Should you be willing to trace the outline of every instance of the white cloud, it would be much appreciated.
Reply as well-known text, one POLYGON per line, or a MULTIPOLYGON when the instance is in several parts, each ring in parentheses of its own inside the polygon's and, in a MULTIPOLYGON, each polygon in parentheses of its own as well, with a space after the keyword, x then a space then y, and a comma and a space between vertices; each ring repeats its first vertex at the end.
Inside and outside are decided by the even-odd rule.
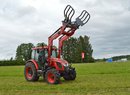
POLYGON ((130 40, 129 41, 130 33, 129 34, 130 26, 130 18, 129 20, 130 14, 130 1, 128 0, 97 0, 82 0, 82 2, 77 0, 73 0, 69 1, 65 0, 15 0, 0 0, 0 39, 0 49, 1 47, 0 54, 0 59, 4 59, 9 58, 13 56, 15 56, 15 51, 17 46, 22 43, 26 43, 30 42, 34 43, 43 42, 41 41, 47 42, 48 38, 48 36, 52 34, 61 24, 61 22, 59 22, 63 20, 63 11, 65 7, 65 6, 69 4, 73 6, 76 11, 76 13, 74 17, 78 16, 80 12, 84 9, 86 9, 91 14, 91 18, 89 22, 83 27, 78 30, 77 31, 74 36, 85 35, 86 35, 90 36, 90 40, 92 44, 94 51, 94 57, 97 58, 109 57, 115 55, 126 54, 130 54, 130 45, 128 44, 130 40))

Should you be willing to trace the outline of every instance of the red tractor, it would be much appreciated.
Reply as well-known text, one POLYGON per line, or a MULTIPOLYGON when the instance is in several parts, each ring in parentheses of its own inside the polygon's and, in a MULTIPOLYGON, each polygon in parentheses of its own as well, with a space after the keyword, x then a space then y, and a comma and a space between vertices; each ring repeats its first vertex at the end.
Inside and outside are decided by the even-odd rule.
POLYGON ((62 26, 51 35, 48 39, 48 46, 45 46, 32 48, 32 57, 30 61, 29 59, 26 63, 24 71, 25 79, 28 81, 37 81, 41 75, 49 84, 58 84, 60 81, 60 77, 62 77, 66 80, 75 80, 76 76, 76 73, 75 68, 71 67, 71 66, 67 61, 62 59, 61 57, 62 51, 63 42, 73 35, 75 32, 79 27, 80 26, 82 26, 87 23, 90 18, 90 14, 85 10, 82 11, 80 15, 76 18, 76 20, 72 22, 71 20, 75 12, 75 10, 69 5, 67 5, 64 11, 64 16, 65 18, 63 22, 62 20, 62 26), (57 39, 55 38, 59 38, 59 45, 57 50, 54 46, 53 48, 53 40, 57 39))

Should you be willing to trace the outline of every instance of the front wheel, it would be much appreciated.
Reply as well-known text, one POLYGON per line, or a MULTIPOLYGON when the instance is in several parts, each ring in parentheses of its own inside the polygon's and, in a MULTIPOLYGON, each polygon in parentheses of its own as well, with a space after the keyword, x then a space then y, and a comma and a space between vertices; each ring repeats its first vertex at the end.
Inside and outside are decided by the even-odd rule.
POLYGON ((45 77, 46 81, 50 84, 58 84, 60 80, 60 75, 56 69, 51 69, 47 71, 45 75, 45 77))
POLYGON ((26 80, 29 81, 37 81, 39 78, 38 74, 37 76, 37 71, 34 64, 30 62, 29 62, 27 63, 26 63, 24 71, 24 75, 26 80))
POLYGON ((76 76, 76 72, 74 68, 69 68, 71 69, 67 72, 65 74, 63 77, 65 80, 75 80, 76 76))

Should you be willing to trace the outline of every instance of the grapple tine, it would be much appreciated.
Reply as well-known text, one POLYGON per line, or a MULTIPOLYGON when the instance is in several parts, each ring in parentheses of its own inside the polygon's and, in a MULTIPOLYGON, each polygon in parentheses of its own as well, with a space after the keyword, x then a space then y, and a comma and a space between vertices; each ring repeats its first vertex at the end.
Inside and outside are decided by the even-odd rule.
POLYGON ((68 7, 68 4, 64 10, 64 16, 66 16, 66 11, 68 7))
POLYGON ((70 6, 67 10, 66 14, 68 18, 68 13, 71 7, 70 6))
POLYGON ((86 16, 86 19, 84 20, 85 21, 84 24, 86 24, 89 21, 90 18, 90 14, 89 14, 86 16), (87 18, 89 18, 87 19, 87 18), (86 21, 85 20, 86 20, 86 21))
POLYGON ((73 14, 73 10, 72 8, 68 16, 69 17, 71 18, 69 18, 71 21, 73 14))
POLYGON ((64 15, 65 19, 64 21, 68 22, 69 20, 70 22, 75 12, 75 10, 69 5, 67 5, 64 11, 64 15))
POLYGON ((87 23, 90 18, 90 14, 85 10, 83 10, 80 15, 76 18, 76 21, 75 21, 78 26, 82 26, 87 23))
POLYGON ((79 18, 81 19, 85 16, 86 12, 84 11, 83 10, 79 18))
POLYGON ((88 15, 88 14, 84 17, 83 21, 85 21, 87 19, 88 15))

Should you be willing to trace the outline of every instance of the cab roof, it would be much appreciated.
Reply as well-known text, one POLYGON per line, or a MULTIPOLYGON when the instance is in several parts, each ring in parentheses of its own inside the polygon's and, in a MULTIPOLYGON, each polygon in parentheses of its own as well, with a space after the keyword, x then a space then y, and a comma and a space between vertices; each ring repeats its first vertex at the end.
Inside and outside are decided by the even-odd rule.
MULTIPOLYGON (((48 49, 48 46, 40 46, 38 47, 33 47, 32 50, 37 50, 40 49, 38 50, 44 49, 48 49)), ((54 50, 58 49, 57 48, 53 46, 52 49, 54 50)))

